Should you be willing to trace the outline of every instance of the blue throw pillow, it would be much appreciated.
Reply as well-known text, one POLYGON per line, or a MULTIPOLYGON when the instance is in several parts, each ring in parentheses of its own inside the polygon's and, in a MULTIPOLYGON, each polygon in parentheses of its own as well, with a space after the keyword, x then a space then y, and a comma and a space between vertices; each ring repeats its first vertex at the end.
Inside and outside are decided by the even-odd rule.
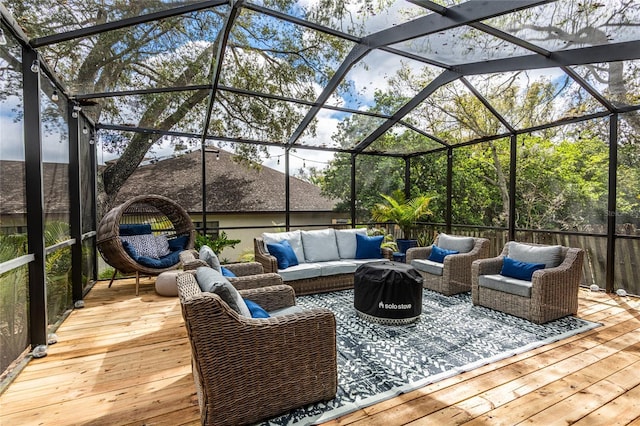
POLYGON ((143 235, 152 233, 151 224, 120 224, 119 227, 119 235, 124 236, 143 235))
POLYGON ((245 302, 251 314, 252 319, 253 318, 269 318, 270 316, 267 311, 266 311, 256 303, 250 300, 246 299, 244 299, 245 302))
POLYGON ((368 236, 359 234, 355 234, 356 236, 356 259, 369 259, 382 258, 381 249, 381 244, 383 240, 384 236, 368 236))
POLYGON ((545 263, 530 263, 518 261, 509 257, 505 256, 503 260, 503 265, 500 274, 504 276, 510 277, 522 280, 531 281, 532 277, 534 271, 545 268, 545 263))
POLYGON ((289 267, 298 265, 299 263, 296 255, 291 246, 287 240, 283 240, 278 243, 271 244, 267 244, 267 248, 270 254, 276 257, 278 265, 278 269, 285 269, 289 267))
POLYGON ((432 244, 432 249, 428 259, 435 262, 442 263, 444 262, 444 258, 448 255, 454 254, 458 254, 459 252, 460 251, 444 249, 439 247, 434 244, 433 246, 432 244))
POLYGON ((172 251, 184 250, 185 249, 189 239, 189 235, 183 235, 175 238, 171 239, 168 240, 169 250, 172 251))
POLYGON ((237 277, 232 271, 225 267, 221 266, 221 272, 223 276, 228 277, 237 277))
POLYGON ((125 251, 130 257, 136 261, 139 257, 139 256, 133 245, 127 241, 122 240, 122 244, 125 251))

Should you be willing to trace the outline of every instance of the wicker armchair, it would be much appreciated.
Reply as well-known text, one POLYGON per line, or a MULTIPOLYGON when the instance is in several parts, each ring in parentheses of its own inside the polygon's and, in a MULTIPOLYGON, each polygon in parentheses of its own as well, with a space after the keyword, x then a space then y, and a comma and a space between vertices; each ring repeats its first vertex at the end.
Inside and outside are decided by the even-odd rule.
MULTIPOLYGON (((311 403, 334 398, 337 390, 336 322, 333 313, 324 309, 314 309, 263 319, 246 318, 236 313, 216 294, 202 293, 192 272, 186 272, 178 275, 177 282, 182 311, 192 350, 192 367, 203 425, 240 425, 254 423, 311 403)), ((243 297, 254 301, 269 311, 295 305, 294 291, 290 286, 281 285, 240 291, 243 297)))
MULTIPOLYGON (((479 259, 488 257, 490 248, 489 240, 484 238, 473 238, 474 242, 472 249, 468 252, 449 255, 445 257, 442 266, 431 271, 427 268, 423 268, 411 262, 414 260, 424 260, 429 258, 432 250, 432 246, 411 248, 406 251, 406 263, 412 264, 416 268, 423 278, 423 287, 446 295, 451 295, 471 291, 471 266, 473 261, 479 259)), ((437 245, 441 236, 439 234, 434 243, 437 245)))
MULTIPOLYGON (((480 277, 484 275, 495 275, 500 274, 504 257, 509 255, 509 249, 510 243, 507 243, 498 257, 474 261, 472 267, 472 298, 473 304, 483 306, 523 318, 535 323, 540 324, 569 315, 577 315, 578 305, 578 292, 582 277, 584 250, 576 248, 561 247, 561 263, 556 267, 542 269, 534 272, 530 284, 530 297, 499 290, 482 285, 480 277)), ((526 245, 544 247, 544 245, 527 243, 526 245)))
MULTIPOLYGON (((236 275, 236 277, 227 277, 237 290, 243 290, 271 286, 279 285, 283 284, 281 276, 276 273, 265 273, 262 264, 258 262, 245 262, 241 263, 235 263, 222 265, 236 275)), ((193 249, 185 250, 180 253, 180 260, 185 271, 194 270, 202 266, 209 266, 206 262, 200 259, 198 251, 193 249)))

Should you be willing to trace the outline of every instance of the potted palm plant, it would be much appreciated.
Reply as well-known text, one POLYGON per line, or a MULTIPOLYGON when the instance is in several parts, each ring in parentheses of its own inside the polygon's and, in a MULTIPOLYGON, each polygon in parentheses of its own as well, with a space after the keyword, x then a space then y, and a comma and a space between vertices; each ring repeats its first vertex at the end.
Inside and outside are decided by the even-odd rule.
POLYGON ((397 190, 390 195, 380 194, 384 202, 375 204, 371 212, 372 217, 375 221, 382 222, 395 222, 400 228, 404 238, 396 240, 400 252, 405 253, 408 248, 417 246, 417 239, 414 238, 414 234, 416 222, 423 220, 432 214, 429 205, 432 197, 425 195, 420 195, 407 200, 403 191, 397 190))

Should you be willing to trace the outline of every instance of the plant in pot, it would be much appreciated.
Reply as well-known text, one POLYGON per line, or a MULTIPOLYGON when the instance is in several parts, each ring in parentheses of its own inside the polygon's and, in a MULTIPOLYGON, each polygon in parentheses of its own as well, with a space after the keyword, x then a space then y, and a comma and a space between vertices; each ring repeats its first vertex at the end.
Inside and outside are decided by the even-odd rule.
POLYGON ((432 197, 425 195, 420 195, 410 199, 406 199, 403 191, 397 190, 390 195, 380 194, 384 202, 375 204, 371 212, 372 217, 375 221, 382 222, 395 222, 400 228, 404 238, 396 240, 400 252, 405 253, 408 248, 417 246, 417 240, 414 235, 416 222, 425 219, 432 214, 429 205, 432 197))

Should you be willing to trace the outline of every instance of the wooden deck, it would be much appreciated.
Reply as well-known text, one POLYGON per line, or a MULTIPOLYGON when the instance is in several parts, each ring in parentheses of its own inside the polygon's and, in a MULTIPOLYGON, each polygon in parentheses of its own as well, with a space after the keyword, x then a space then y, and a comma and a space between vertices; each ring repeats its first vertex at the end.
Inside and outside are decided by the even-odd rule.
MULTIPOLYGON (((134 283, 130 280, 116 282, 110 290, 104 282, 99 282, 85 299, 86 307, 73 312, 57 332, 58 343, 50 346, 48 357, 32 361, 0 397, 0 425, 187 425, 199 423, 199 414, 191 373, 189 348, 177 298, 157 297, 150 282, 141 285, 140 297, 134 297, 134 283)), ((521 423, 538 425, 567 424, 589 425, 640 424, 640 299, 624 298, 581 290, 579 316, 605 325, 591 331, 448 379, 353 413, 326 424, 331 425, 411 425, 432 424, 513 425, 521 423)))

